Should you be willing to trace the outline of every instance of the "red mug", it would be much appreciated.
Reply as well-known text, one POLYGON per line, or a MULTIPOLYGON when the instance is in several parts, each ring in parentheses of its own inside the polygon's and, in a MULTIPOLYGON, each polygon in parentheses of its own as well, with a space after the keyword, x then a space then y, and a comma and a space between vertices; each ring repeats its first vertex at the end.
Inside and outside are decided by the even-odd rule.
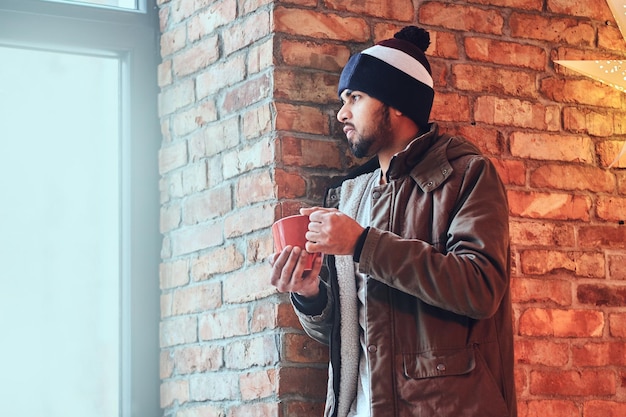
MULTIPOLYGON (((272 235, 273 235, 275 251, 279 253, 287 246, 300 247, 304 252, 307 240, 305 235, 308 230, 309 220, 308 215, 293 215, 281 219, 275 222, 272 226, 272 235)), ((306 256, 305 270, 311 270, 314 262, 321 254, 305 252, 306 256)))

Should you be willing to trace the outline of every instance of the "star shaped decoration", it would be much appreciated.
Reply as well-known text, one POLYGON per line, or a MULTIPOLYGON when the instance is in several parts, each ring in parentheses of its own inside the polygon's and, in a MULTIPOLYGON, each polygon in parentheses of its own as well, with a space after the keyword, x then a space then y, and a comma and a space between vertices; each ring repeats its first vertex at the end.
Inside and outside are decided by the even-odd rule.
MULTIPOLYGON (((593 61, 577 60, 554 60, 558 64, 585 75, 610 86, 622 92, 626 92, 626 61, 620 60, 597 60, 593 61)), ((606 0, 616 21, 618 28, 626 41, 626 0, 606 0)), ((612 168, 626 153, 626 141, 621 150, 613 161, 609 164, 608 169, 612 168)))

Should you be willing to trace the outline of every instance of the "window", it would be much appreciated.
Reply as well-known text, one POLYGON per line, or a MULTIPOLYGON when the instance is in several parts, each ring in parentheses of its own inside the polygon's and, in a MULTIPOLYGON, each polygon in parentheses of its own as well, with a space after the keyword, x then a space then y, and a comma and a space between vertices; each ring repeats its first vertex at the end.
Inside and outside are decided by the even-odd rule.
MULTIPOLYGON (((3 331, 0 353, 6 366, 0 377, 7 415, 27 417, 139 417, 159 415, 158 332, 159 308, 158 272, 160 239, 158 224, 159 203, 157 154, 160 141, 156 105, 157 25, 153 10, 138 6, 135 11, 33 0, 3 0, 0 11, 0 119, 3 129, 0 144, 0 188, 3 196, 0 208, 0 252, 3 288, 0 292, 0 325, 3 331)), ((125 8, 130 1, 98 1, 125 8)))

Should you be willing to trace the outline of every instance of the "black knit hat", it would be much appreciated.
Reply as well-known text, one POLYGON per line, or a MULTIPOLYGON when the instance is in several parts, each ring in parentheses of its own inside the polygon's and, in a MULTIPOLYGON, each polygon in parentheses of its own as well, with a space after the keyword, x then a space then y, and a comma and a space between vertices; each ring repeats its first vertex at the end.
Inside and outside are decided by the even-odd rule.
POLYGON ((420 128, 424 128, 428 123, 434 96, 433 82, 431 69, 424 53, 430 44, 430 37, 428 32, 423 29, 413 26, 409 26, 396 33, 392 39, 384 40, 369 48, 351 57, 342 72, 338 87, 338 93, 340 97, 343 90, 361 91, 400 111, 414 121, 420 128))

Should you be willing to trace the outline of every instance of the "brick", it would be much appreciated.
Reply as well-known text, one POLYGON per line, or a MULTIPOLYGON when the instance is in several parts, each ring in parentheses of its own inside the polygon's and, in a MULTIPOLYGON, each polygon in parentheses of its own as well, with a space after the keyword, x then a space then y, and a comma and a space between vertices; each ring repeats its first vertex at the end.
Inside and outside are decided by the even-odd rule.
POLYGON ((589 211, 591 207, 591 202, 588 196, 574 195, 554 192, 550 193, 509 191, 508 196, 510 213, 515 216, 536 219, 577 220, 589 221, 589 211))
POLYGON ((277 152, 278 160, 289 166, 303 167, 332 168, 340 167, 343 151, 339 148, 337 140, 325 140, 298 138, 293 136, 281 136, 276 143, 280 148, 277 152))
POLYGON ((224 417, 223 410, 222 406, 209 405, 197 404, 190 405, 185 408, 181 409, 176 412, 175 417, 224 417))
POLYGON ((183 166, 188 162, 187 147, 187 143, 183 141, 172 145, 165 148, 161 148, 159 152, 159 174, 165 174, 170 171, 174 170, 183 166))
POLYGON ((530 392, 536 395, 555 395, 580 397, 593 395, 595 396, 614 395, 616 391, 615 371, 603 370, 584 370, 582 371, 535 371, 531 372, 530 392))
POLYGON ((276 382, 276 369, 269 369, 253 372, 249 372, 241 376, 239 382, 242 400, 247 401, 260 399, 269 397, 274 394, 276 382))
POLYGON ((248 312, 246 308, 242 307, 238 308, 222 309, 217 311, 200 315, 198 319, 198 331, 200 340, 205 341, 230 338, 234 336, 240 336, 248 334, 248 312))
POLYGON ((527 158, 539 160, 548 160, 568 162, 578 162, 591 164, 594 160, 594 148, 593 143, 590 138, 583 136, 562 135, 537 133, 513 132, 510 138, 510 151, 513 156, 521 158, 527 158))
POLYGON ((328 74, 317 71, 313 72, 290 69, 281 70, 277 69, 274 72, 274 98, 284 100, 294 103, 296 102, 324 104, 335 103, 338 101, 337 94, 338 76, 334 74, 328 74))
POLYGON ((308 68, 338 73, 343 67, 350 57, 350 51, 346 46, 327 43, 319 43, 311 41, 298 41, 284 39, 280 45, 280 51, 282 59, 286 65, 304 68, 308 68))
POLYGON ((260 9, 267 4, 271 4, 273 0, 244 0, 238 2, 240 10, 241 10, 240 15, 244 16, 260 9))
POLYGON ((223 153, 222 161, 223 171, 223 177, 227 179, 232 178, 257 168, 265 168, 273 163, 273 149, 269 143, 270 138, 263 139, 244 147, 236 149, 231 149, 223 153))
POLYGON ((532 275, 544 275, 550 273, 555 273, 561 271, 566 271, 575 274, 576 276, 593 277, 597 278, 604 276, 605 264, 605 260, 602 253, 594 252, 564 252, 552 250, 526 250, 521 252, 522 269, 524 273, 532 275))
POLYGON ((567 247, 575 246, 575 228, 567 224, 538 221, 522 221, 510 220, 509 227, 512 244, 518 247, 523 246, 543 246, 556 247, 560 246, 567 247))
POLYGON ((608 221, 620 224, 623 227, 619 227, 623 234, 624 238, 623 242, 626 242, 626 227, 623 226, 626 219, 626 197, 606 196, 601 196, 598 197, 596 204, 596 214, 598 218, 608 221))
POLYGON ((614 254, 616 255, 609 254, 607 258, 608 258, 609 279, 614 280, 626 280, 626 255, 614 254))
POLYGON ((279 349, 277 345, 277 337, 271 335, 261 335, 254 337, 234 341, 226 346, 224 356, 226 368, 243 370, 255 367, 275 365, 279 359, 279 349))
POLYGON ((570 353, 569 343, 564 343, 545 340, 528 339, 515 341, 515 355, 516 363, 523 364, 541 365, 553 367, 564 367, 569 363, 570 353))
POLYGON ((581 346, 574 346, 572 349, 572 365, 578 368, 585 367, 623 366, 626 366, 626 343, 612 342, 608 342, 598 343, 595 342, 591 343, 587 343, 581 346))
POLYGON ((598 48, 602 50, 606 49, 618 51, 623 51, 626 47, 626 43, 622 34, 620 30, 618 29, 616 24, 611 24, 610 26, 606 25, 607 26, 598 27, 598 48))
POLYGON ((540 81, 540 92, 546 96, 550 100, 566 104, 585 105, 616 109, 621 108, 621 99, 620 92, 613 88, 588 78, 584 77, 577 73, 571 73, 577 78, 560 79, 562 78, 545 78, 540 81))
POLYGON ((610 313, 609 316, 609 332, 612 337, 622 338, 626 338, 626 313, 610 313))
POLYGON ((169 115, 191 104, 195 101, 194 85, 192 80, 188 79, 176 83, 170 87, 161 90, 158 97, 159 116, 162 117, 169 115))
POLYGON ((455 30, 484 33, 498 35, 502 34, 504 23, 504 19, 500 13, 495 9, 486 9, 470 6, 451 4, 443 4, 435 1, 423 3, 420 7, 418 20, 421 24, 442 27, 455 30))
POLYGON ((231 400, 240 398, 238 380, 238 375, 233 372, 209 372, 207 373, 191 375, 188 380, 189 386, 189 393, 190 401, 200 402, 205 401, 218 401, 231 400))
POLYGON ((453 33, 445 32, 443 31, 429 30, 431 44, 426 52, 428 56, 454 59, 458 59, 460 55, 459 48, 453 33))
POLYGON ((248 76, 253 75, 271 68, 274 63, 273 50, 274 52, 274 43, 272 38, 255 44, 250 47, 247 54, 246 68, 248 76))
POLYGON ((179 23, 186 19, 194 13, 195 0, 176 0, 171 2, 170 11, 171 15, 171 19, 173 23, 179 23))
POLYGON ((583 408, 583 412, 585 417, 620 417, 626 415, 626 403, 622 402, 617 402, 605 400, 591 400, 584 403, 583 408))
POLYGON ((497 41, 492 39, 475 37, 466 37, 464 40, 465 50, 468 57, 472 60, 506 66, 511 66, 539 71, 545 70, 547 63, 547 57, 544 49, 533 45, 526 45, 513 42, 503 41, 497 41))
POLYGON ((468 96, 455 93, 438 93, 435 94, 431 114, 431 119, 439 121, 470 121, 470 105, 468 96))
POLYGON ((612 192, 615 188, 615 179, 610 173, 605 170, 590 166, 544 164, 530 173, 530 185, 535 188, 548 188, 558 190, 566 190, 587 191, 601 193, 612 192))
POLYGON ((186 135, 201 127, 205 126, 207 123, 216 121, 218 118, 217 109, 214 100, 209 100, 198 103, 189 110, 178 112, 172 116, 171 125, 171 132, 177 137, 181 137, 186 135))
POLYGON ((312 339, 306 334, 284 333, 284 357, 286 361, 298 363, 322 363, 328 361, 328 347, 312 339))
POLYGON ((547 0, 547 7, 548 11, 553 13, 558 14, 588 18, 595 20, 606 21, 613 18, 611 12, 606 0, 589 0, 585 2, 573 2, 566 0, 547 0))
POLYGON ((246 110, 242 117, 242 130, 243 138, 247 140, 255 139, 272 131, 274 118, 270 104, 261 104, 263 105, 253 107, 246 110))
MULTIPOLYGON (((491 156, 501 157, 505 148, 503 136, 496 128, 482 127, 474 125, 463 125, 454 123, 449 126, 444 124, 440 123, 442 127, 445 125, 445 132, 455 136, 460 136, 465 138, 477 146, 484 154, 491 156)), ((504 161, 495 158, 491 161, 495 163, 497 162, 503 165, 514 161, 504 161)))
POLYGON ((160 326, 160 346, 161 348, 197 342, 198 340, 196 328, 197 328, 197 319, 192 316, 186 316, 184 317, 177 317, 171 318, 161 321, 160 326))
POLYGON ((185 380, 170 380, 168 381, 163 381, 160 386, 160 406, 163 408, 171 406, 175 404, 183 404, 189 401, 189 382, 185 380))
POLYGON ((320 382, 327 380, 327 369, 314 368, 288 367, 283 367, 279 369, 278 386, 278 395, 296 394, 312 398, 325 398, 325 393, 326 385, 320 382))
POLYGON ((248 403, 234 406, 230 408, 228 413, 228 417, 258 417, 279 416, 279 404, 274 402, 258 402, 254 403, 248 403))
POLYGON ((246 254, 246 259, 249 264, 259 263, 267 261, 269 256, 273 253, 273 241, 269 230, 265 233, 253 236, 247 239, 246 254))
POLYGON ((329 9, 343 12, 348 11, 359 15, 364 14, 378 18, 402 21, 407 22, 413 22, 414 18, 414 7, 412 2, 407 0, 400 0, 384 2, 367 2, 352 0, 325 0, 324 5, 329 9))
POLYGON ((613 114, 608 112, 600 112, 589 109, 576 107, 568 107, 563 110, 563 126, 565 130, 575 133, 586 134, 599 137, 611 137, 614 133, 614 121, 613 114))
POLYGON ((164 290, 182 286, 189 283, 189 264, 186 259, 182 259, 171 262, 164 262, 159 265, 159 273, 160 289, 164 290))
POLYGON ((541 40, 556 44, 565 43, 572 45, 592 47, 595 39, 595 31, 592 25, 586 22, 582 22, 578 19, 570 18, 559 18, 552 16, 546 16, 534 13, 525 13, 513 12, 509 19, 509 24, 511 28, 511 37, 541 40))
POLYGON ((216 35, 205 40, 200 41, 189 48, 176 54, 173 58, 173 71, 176 77, 180 78, 200 71, 219 59, 218 37, 216 35))
POLYGON ((307 133, 322 135, 327 136, 330 134, 330 116, 316 107, 300 105, 295 105, 275 102, 276 112, 276 129, 284 131, 307 133))
POLYGON ((250 325, 250 329, 251 333, 256 333, 277 328, 277 317, 279 308, 278 304, 265 303, 256 305, 255 304, 252 314, 250 325))
POLYGON ((158 86, 161 88, 172 84, 173 80, 172 69, 172 60, 163 60, 158 66, 157 70, 157 74, 158 86))
POLYGON ((200 72, 196 78, 196 92, 198 100, 215 95, 219 92, 244 80, 246 75, 245 66, 245 56, 242 54, 230 57, 226 60, 218 62, 208 67, 206 71, 200 72))
POLYGON ((576 401, 571 401, 552 399, 547 400, 534 400, 528 401, 528 410, 525 417, 543 417, 547 416, 554 417, 576 417, 580 416, 579 406, 576 401))
POLYGON ((227 245, 215 248, 206 252, 202 255, 191 261, 190 274, 192 280, 196 282, 206 280, 217 274, 222 274, 236 270, 243 266, 245 260, 242 254, 235 245, 227 245))
POLYGON ((186 44, 186 32, 184 26, 181 26, 162 33, 160 40, 160 52, 162 57, 168 57, 184 48, 186 44))
POLYGON ((221 285, 217 282, 210 282, 202 284, 180 288, 173 291, 172 310, 172 315, 182 315, 201 312, 219 307, 221 304, 221 285))
MULTIPOLYGON (((597 150, 600 160, 601 166, 608 167, 608 165, 612 163, 619 153, 625 142, 619 141, 609 141, 611 140, 602 142, 598 145, 597 150)), ((622 156, 613 166, 613 168, 626 168, 626 156, 622 156)), ((622 189, 624 188, 622 182, 622 189)), ((624 194, 623 190, 621 194, 624 194)))
POLYGON ((582 284, 577 287, 577 294, 578 301, 582 304, 588 304, 596 306, 602 306, 617 307, 626 305, 626 286, 607 285, 587 284, 582 284))
POLYGON ((505 95, 519 97, 533 98, 537 96, 535 84, 535 74, 529 72, 505 69, 473 64, 457 64, 452 66, 452 74, 454 81, 454 87, 460 90, 478 92, 485 94, 500 95, 505 95))
POLYGON ((223 215, 227 213, 232 209, 231 196, 231 190, 229 185, 214 188, 200 193, 195 193, 185 200, 183 204, 183 225, 193 225, 207 221, 223 215))
POLYGON ((201 10, 189 19, 187 26, 188 37, 190 41, 196 41, 208 35, 212 34, 221 27, 235 20, 237 12, 237 0, 222 0, 209 5, 209 7, 201 10))
POLYGON ((245 80, 244 82, 228 90, 225 95, 221 105, 222 111, 226 114, 231 114, 264 100, 271 96, 271 81, 268 74, 261 74, 259 76, 245 80))
POLYGON ((534 337, 543 336, 548 336, 560 338, 580 337, 591 337, 598 338, 602 336, 605 323, 604 315, 601 311, 583 310, 565 310, 534 308, 529 308, 520 315, 519 322, 520 335, 525 336, 530 336, 534 337))
POLYGON ((191 136, 188 142, 189 159, 192 161, 197 161, 203 158, 219 154, 226 150, 232 149, 239 144, 239 126, 237 117, 230 117, 218 120, 216 123, 211 123, 201 130, 191 136))
POLYGON ((306 402, 298 401, 290 401, 285 404, 285 410, 283 415, 291 417, 299 417, 322 416, 324 413, 324 401, 318 400, 320 401, 314 402, 310 401, 306 402))
POLYGON ((471 0, 472 3, 482 4, 491 6, 504 7, 508 7, 516 9, 533 10, 538 11, 542 11, 543 5, 543 0, 471 0))
POLYGON ((476 122, 490 124, 511 126, 535 129, 540 130, 554 131, 558 130, 560 122, 560 115, 557 106, 545 106, 541 104, 525 100, 511 99, 504 99, 492 96, 483 96, 476 99, 475 112, 475 118, 476 122))
POLYGON ((578 232, 578 239, 581 247, 595 248, 602 247, 620 249, 618 248, 623 248, 626 241, 626 231, 624 226, 598 225, 592 226, 581 226, 578 232))
POLYGON ((173 231, 170 236, 172 247, 172 255, 177 256, 187 254, 221 245, 224 240, 223 232, 224 226, 221 221, 208 224, 204 223, 173 231))
POLYGON ((224 302, 228 304, 243 303, 261 299, 276 292, 275 288, 270 284, 270 269, 269 264, 258 264, 244 269, 235 271, 224 280, 223 292, 224 302))
POLYGON ((515 303, 552 303, 562 306, 570 306, 572 303, 572 283, 566 279, 543 279, 515 278, 511 280, 511 288, 512 298, 515 303))
POLYGON ((170 350, 162 350, 159 355, 159 374, 161 379, 164 380, 169 378, 173 375, 174 369, 174 361, 170 354, 170 350))
POLYGON ((276 194, 275 191, 275 185, 273 181, 269 170, 255 172, 238 178, 235 188, 235 207, 239 208, 274 199, 276 194))
POLYGON ((278 169, 274 172, 274 180, 276 185, 277 197, 281 199, 286 198, 294 198, 306 196, 306 182, 300 173, 294 172, 288 172, 278 169))
POLYGON ((365 20, 361 18, 347 17, 341 17, 340 15, 327 13, 320 13, 313 10, 299 9, 290 9, 283 7, 277 7, 274 12, 274 31, 278 33, 286 33, 297 36, 303 36, 320 40, 327 39, 355 42, 366 42, 369 38, 369 29, 365 20))
POLYGON ((192 346, 184 347, 174 350, 172 359, 175 366, 177 376, 210 371, 216 371, 222 367, 223 359, 223 351, 221 347, 203 345, 205 346, 192 346))
POLYGON ((270 35, 272 31, 271 24, 271 17, 269 11, 264 10, 257 13, 251 14, 242 19, 235 20, 234 24, 228 26, 222 33, 224 55, 227 56, 248 46, 252 45, 256 42, 270 35))
POLYGON ((271 206, 267 205, 262 205, 258 206, 251 206, 231 213, 224 218, 224 233, 227 238, 231 238, 247 234, 270 226, 273 222, 273 211, 271 206))

